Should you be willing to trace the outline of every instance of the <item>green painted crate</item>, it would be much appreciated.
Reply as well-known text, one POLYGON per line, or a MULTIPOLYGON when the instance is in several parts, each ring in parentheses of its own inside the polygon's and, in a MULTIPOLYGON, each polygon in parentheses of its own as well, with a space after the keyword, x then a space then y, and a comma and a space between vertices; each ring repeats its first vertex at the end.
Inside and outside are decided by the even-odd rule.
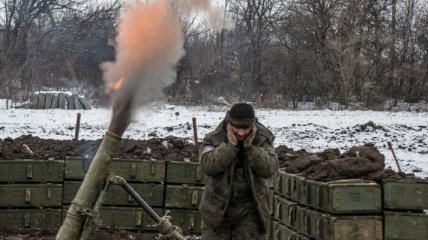
POLYGON ((61 209, 0 209, 0 228, 15 229, 21 229, 25 228, 40 229, 46 230, 59 228, 61 225, 61 209))
MULTIPOLYGON (((152 207, 163 207, 164 195, 164 185, 160 184, 142 183, 130 183, 131 187, 152 207)), ((110 186, 104 199, 103 205, 122 205, 137 206, 138 204, 133 199, 121 186, 117 185, 110 185, 110 186)), ((78 191, 81 184, 81 182, 64 182, 63 197, 63 204, 70 204, 74 198, 78 191)))
POLYGON ((412 213, 400 212, 384 211, 384 240, 428 240, 428 215, 425 213, 412 213))
POLYGON ((206 177, 206 175, 201 169, 199 162, 185 162, 171 161, 167 161, 167 176, 166 181, 167 183, 186 184, 199 185, 203 185, 206 177))
MULTIPOLYGON (((165 180, 165 162, 163 161, 142 160, 130 159, 113 159, 112 163, 111 170, 114 174, 122 177, 129 182, 152 182, 163 183, 165 180)), ((90 167, 91 159, 87 159, 74 157, 66 157, 65 170, 65 174, 64 178, 70 180, 82 180, 90 167)))
POLYGON ((349 240, 364 240, 368 239, 373 240, 382 240, 382 216, 365 215, 349 216, 328 214, 313 210, 300 206, 298 206, 290 215, 290 217, 294 223, 292 227, 294 230, 308 237, 319 240, 340 240, 344 239, 349 240))
POLYGON ((167 208, 180 208, 197 209, 199 205, 202 195, 204 187, 198 186, 176 185, 166 185, 165 206, 167 208))
POLYGON ((58 182, 62 182, 64 177, 64 161, 58 160, 0 160, 0 182, 7 183, 13 183, 22 182, 35 183, 58 182))
POLYGON ((272 224, 272 228, 271 239, 274 240, 308 240, 310 239, 302 235, 297 232, 286 226, 280 222, 274 221, 272 224))
POLYGON ((303 204, 331 213, 379 213, 382 211, 381 196, 381 190, 379 185, 375 182, 356 179, 354 180, 343 180, 328 182, 322 182, 307 180, 296 179, 298 188, 300 192, 305 192, 304 194, 300 194, 296 200, 303 204))
POLYGON ((199 212, 200 211, 195 210, 173 209, 167 209, 165 210, 169 211, 169 215, 172 217, 171 222, 175 225, 180 227, 184 233, 200 233, 201 231, 201 216, 199 212))
MULTIPOLYGON (((97 220, 97 224, 98 228, 105 228, 127 230, 136 230, 155 231, 156 229, 152 226, 154 222, 149 216, 142 208, 130 207, 101 207, 100 210, 99 219, 97 220)), ((154 210, 159 216, 163 216, 163 209, 159 208, 154 208, 154 210)), ((62 216, 64 221, 69 206, 64 206, 62 216)))
POLYGON ((4 184, 0 186, 0 207, 49 207, 62 206, 62 184, 4 184))
POLYGON ((382 185, 384 204, 384 209, 396 209, 413 210, 417 210, 428 209, 428 182, 427 180, 412 178, 406 178, 398 180, 383 180, 382 185))

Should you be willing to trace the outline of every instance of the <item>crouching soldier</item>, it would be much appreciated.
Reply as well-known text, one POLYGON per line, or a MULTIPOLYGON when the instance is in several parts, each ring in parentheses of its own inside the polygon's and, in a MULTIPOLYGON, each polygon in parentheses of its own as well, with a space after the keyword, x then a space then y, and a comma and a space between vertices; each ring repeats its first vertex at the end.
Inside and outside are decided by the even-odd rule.
POLYGON ((267 178, 271 177, 278 169, 278 161, 273 146, 274 137, 270 130, 258 123, 252 106, 245 103, 234 104, 226 114, 225 118, 216 129, 205 137, 199 151, 199 156, 202 170, 208 175, 199 209, 202 216, 202 240, 221 239, 234 239, 238 240, 259 239, 265 239, 265 235, 269 218, 269 208, 267 178))

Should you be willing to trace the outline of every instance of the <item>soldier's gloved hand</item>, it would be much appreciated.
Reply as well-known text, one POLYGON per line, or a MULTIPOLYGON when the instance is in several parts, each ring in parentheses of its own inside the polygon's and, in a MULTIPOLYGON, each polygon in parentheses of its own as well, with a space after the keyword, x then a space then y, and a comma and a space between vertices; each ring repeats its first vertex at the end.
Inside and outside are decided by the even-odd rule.
POLYGON ((249 135, 245 138, 243 142, 244 146, 244 148, 247 148, 252 146, 252 143, 255 137, 257 130, 256 125, 253 123, 251 127, 251 131, 249 135))
POLYGON ((234 133, 233 132, 232 127, 229 122, 227 126, 227 135, 229 143, 230 143, 235 146, 238 144, 238 141, 234 133))

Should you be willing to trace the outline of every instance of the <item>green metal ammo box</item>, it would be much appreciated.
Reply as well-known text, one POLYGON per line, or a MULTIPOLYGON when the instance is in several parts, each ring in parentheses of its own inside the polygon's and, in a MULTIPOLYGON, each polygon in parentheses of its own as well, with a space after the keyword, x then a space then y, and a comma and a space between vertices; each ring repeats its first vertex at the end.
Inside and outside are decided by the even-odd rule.
POLYGON ((351 240, 364 240, 368 239, 377 240, 382 240, 382 218, 377 216, 366 216, 344 217, 335 217, 330 215, 324 219, 324 224, 321 224, 319 228, 315 227, 321 234, 321 236, 325 236, 324 238, 320 237, 319 239, 329 239, 340 240, 344 239, 351 240))
MULTIPOLYGON (((127 229, 131 230, 136 229, 153 230, 156 228, 152 227, 155 223, 142 208, 131 208, 107 207, 103 207, 100 211, 100 227, 104 228, 123 229, 127 229)), ((154 209, 158 215, 162 216, 163 210, 161 209, 154 209)))
POLYGON ((272 230, 271 239, 274 240, 308 240, 308 238, 304 236, 299 234, 295 231, 291 229, 279 222, 274 221, 272 224, 273 225, 272 230))
MULTIPOLYGON (((106 228, 128 230, 146 230, 151 231, 156 230, 152 225, 156 224, 142 208, 118 207, 102 207, 99 214, 99 218, 97 221, 97 226, 100 228, 106 228)), ((154 210, 159 216, 163 216, 163 210, 160 208, 154 208, 154 210)), ((70 206, 64 206, 62 216, 64 220, 69 207, 70 206)))
POLYGON ((281 195, 289 199, 293 199, 294 200, 298 199, 298 192, 297 188, 296 179, 298 175, 296 174, 292 174, 283 172, 281 173, 280 186, 278 190, 280 194, 281 195))
POLYGON ((278 220, 276 221, 281 221, 282 219, 282 197, 278 195, 274 194, 276 195, 273 195, 272 215, 273 219, 278 220))
POLYGON ((384 240, 428 240, 428 215, 425 213, 414 213, 396 212, 392 212, 384 211, 384 240))
POLYGON ((284 193, 282 191, 282 182, 283 174, 286 173, 282 171, 278 171, 275 175, 272 176, 273 188, 274 192, 279 195, 284 195, 284 193))
POLYGON ((11 184, 9 185, 0 185, 0 206, 5 207, 49 207, 62 206, 62 184, 11 184))
POLYGON ((276 183, 276 180, 278 173, 275 173, 272 177, 268 178, 268 188, 273 190, 276 183))
MULTIPOLYGON (((165 182, 165 162, 163 161, 142 160, 118 159, 113 159, 112 163, 111 170, 114 174, 122 177, 129 182, 165 182)), ((92 160, 91 159, 87 159, 75 157, 66 157, 65 170, 65 179, 82 180, 88 170, 92 160)))
POLYGON ((295 230, 302 234, 315 239, 324 240, 364 240, 368 239, 373 240, 382 240, 382 217, 378 216, 337 216, 323 213, 298 206, 296 212, 296 219, 295 230))
POLYGON ((169 211, 172 218, 171 221, 173 224, 178 226, 182 229, 184 233, 200 233, 201 231, 201 216, 199 212, 200 211, 194 210, 172 209, 166 211, 169 211))
POLYGON ((55 229, 61 226, 61 209, 12 209, 14 210, 6 209, 0 209, 0 227, 3 228, 13 229, 32 228, 37 228, 45 230, 55 229))
POLYGON ((329 182, 322 182, 307 180, 305 185, 300 184, 306 193, 304 196, 305 198, 304 202, 308 205, 314 208, 326 211, 330 213, 379 213, 382 211, 381 200, 381 190, 379 185, 375 182, 356 179, 354 180, 341 180, 329 182))
POLYGON ((58 160, 0 160, 0 182, 8 183, 17 182, 39 183, 54 182, 63 182, 64 161, 58 160))
POLYGON ((299 205, 295 202, 285 199, 280 199, 282 209, 281 218, 281 222, 294 229, 297 229, 298 227, 297 225, 296 212, 299 205))
POLYGON ((167 174, 166 181, 167 183, 186 184, 203 185, 206 177, 206 174, 202 170, 199 162, 185 162, 171 161, 167 161, 167 174))
MULTIPOLYGON (((152 207, 163 207, 164 193, 164 185, 158 184, 136 183, 130 183, 131 187, 152 207)), ((104 205, 131 206, 139 206, 133 199, 121 186, 117 185, 110 185, 106 195, 103 203, 104 205)), ((74 198, 78 191, 81 184, 81 182, 64 182, 63 197, 63 204, 70 204, 74 198)))
POLYGON ((287 225, 293 227, 296 220, 292 217, 296 217, 293 214, 298 204, 295 202, 286 199, 280 196, 276 195, 275 194, 275 199, 276 205, 275 203, 274 219, 287 225))
POLYGON ((292 199, 297 202, 304 205, 309 205, 309 199, 310 201, 308 194, 310 193, 306 190, 308 190, 308 184, 309 184, 303 176, 296 175, 294 178, 295 178, 292 194, 292 199))
POLYGON ((180 208, 197 209, 199 205, 202 195, 204 187, 199 186, 175 185, 166 185, 165 208, 180 208))
POLYGON ((412 178, 404 178, 399 180, 383 180, 382 185, 383 190, 384 208, 387 209, 396 209, 413 210, 417 210, 428 209, 428 182, 427 180, 412 178))
POLYGON ((275 206, 274 198, 275 194, 272 188, 271 190, 269 187, 268 191, 268 195, 270 208, 270 215, 273 215, 275 206))

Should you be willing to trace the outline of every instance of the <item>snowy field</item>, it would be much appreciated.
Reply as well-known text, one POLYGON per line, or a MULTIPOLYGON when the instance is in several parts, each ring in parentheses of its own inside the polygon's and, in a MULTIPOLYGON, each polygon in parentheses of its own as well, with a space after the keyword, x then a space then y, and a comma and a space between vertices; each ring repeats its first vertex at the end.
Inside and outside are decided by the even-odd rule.
MULTIPOLYGON (((403 170, 408 173, 413 172, 420 177, 428 178, 428 113, 406 112, 345 111, 322 110, 318 111, 294 111, 270 109, 256 109, 256 114, 260 122, 269 127, 276 136, 275 146, 284 145, 296 149, 305 149, 311 152, 321 151, 327 148, 339 148, 342 152, 347 150, 351 147, 368 143, 374 143, 385 156, 387 165, 393 169, 397 169, 391 153, 387 147, 387 141, 391 142, 403 170), (376 129, 368 127, 364 132, 359 126, 370 121, 384 129, 376 129)), ((79 138, 90 139, 102 138, 110 121, 111 111, 107 109, 96 109, 87 111, 69 110, 44 110, 0 109, 0 138, 13 138, 29 134, 43 138, 60 139, 73 139, 77 113, 81 112, 81 127, 79 138)), ((193 142, 192 117, 197 118, 198 135, 200 140, 223 119, 227 108, 218 106, 204 107, 190 107, 161 104, 156 104, 141 110, 136 116, 124 135, 125 138, 146 139, 171 135, 186 138, 193 142)))

